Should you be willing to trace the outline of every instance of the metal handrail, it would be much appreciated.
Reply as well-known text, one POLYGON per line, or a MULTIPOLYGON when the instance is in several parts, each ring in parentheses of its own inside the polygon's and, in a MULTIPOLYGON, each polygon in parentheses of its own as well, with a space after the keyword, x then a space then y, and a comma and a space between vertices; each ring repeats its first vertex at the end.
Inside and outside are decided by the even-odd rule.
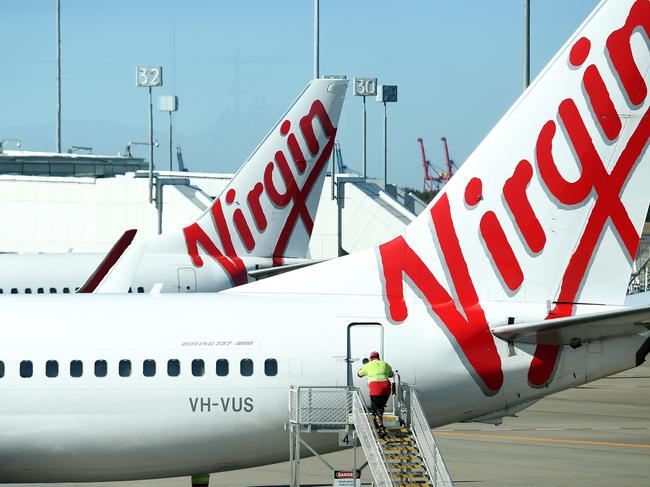
POLYGON ((412 432, 419 449, 433 485, 437 487, 454 487, 449 472, 437 446, 430 427, 417 396, 415 389, 410 386, 410 415, 412 432))
POLYGON ((382 450, 379 447, 379 443, 374 429, 370 423, 367 412, 360 394, 356 389, 352 395, 352 419, 360 442, 373 477, 375 481, 375 485, 379 487, 388 487, 392 486, 391 478, 388 472, 387 463, 382 450))
MULTIPOLYGON (((354 426, 376 486, 383 487, 391 487, 392 483, 385 454, 381 447, 377 433, 372 425, 361 394, 356 387, 348 387, 312 386, 308 387, 289 387, 289 422, 297 427, 297 435, 306 426, 306 431, 323 430, 331 431, 354 426)), ((409 426, 432 484, 437 487, 453 487, 453 483, 436 443, 414 387, 397 380, 397 413, 401 423, 409 426)))
POLYGON ((357 390, 353 387, 341 386, 319 386, 297 387, 292 386, 289 390, 289 419, 291 423, 298 424, 302 426, 318 426, 341 427, 350 424, 350 416, 352 409, 352 394, 357 390))

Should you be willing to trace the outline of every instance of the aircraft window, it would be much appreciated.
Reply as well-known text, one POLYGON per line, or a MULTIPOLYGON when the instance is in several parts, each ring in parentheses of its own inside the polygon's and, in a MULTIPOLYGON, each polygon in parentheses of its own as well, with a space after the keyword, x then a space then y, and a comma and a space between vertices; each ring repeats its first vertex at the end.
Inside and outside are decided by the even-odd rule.
POLYGON ((156 371, 156 364, 155 360, 149 359, 143 361, 143 375, 146 377, 152 377, 155 375, 156 371))
POLYGON ((80 288, 81 287, 75 287, 75 292, 77 292, 80 288))
POLYGON ((31 288, 26 288, 24 292, 26 294, 31 294, 32 292, 31 288))
POLYGON ((137 293, 144 293, 144 287, 141 286, 137 288, 137 293))
POLYGON ((59 366, 57 361, 55 360, 48 360, 46 363, 45 372, 46 370, 46 376, 51 378, 53 377, 57 377, 59 372, 59 366))
POLYGON ((12 288, 11 290, 11 294, 18 294, 18 289, 16 288, 12 288))
POLYGON ((51 287, 49 290, 49 293, 52 294, 56 294, 57 292, 56 288, 51 287))
POLYGON ((249 376, 253 375, 253 361, 250 359, 242 359, 240 362, 240 372, 242 376, 249 376))
POLYGON ((195 376, 203 376, 205 372, 205 368, 204 361, 200 359, 196 359, 192 361, 192 375, 195 376))
POLYGON ((216 362, 216 370, 217 376, 227 376, 229 372, 229 364, 227 359, 218 359, 216 362))
POLYGON ((266 359, 264 365, 265 375, 270 376, 276 376, 278 371, 277 364, 277 360, 275 359, 266 359))
POLYGON ((83 373, 83 364, 81 360, 72 360, 70 363, 70 373, 71 377, 81 377, 83 373))
POLYGON ((32 377, 33 373, 33 366, 32 361, 26 360, 20 362, 20 376, 24 378, 27 378, 32 377))
POLYGON ((69 294, 70 293, 70 289, 68 287, 64 287, 63 289, 63 293, 65 294, 69 294))
POLYGON ((169 376, 176 377, 180 375, 180 361, 176 359, 169 359, 167 365, 167 372, 169 376))
POLYGON ((106 360, 96 360, 94 366, 94 372, 96 377, 105 377, 107 374, 107 364, 106 360))
POLYGON ((40 294, 44 294, 44 288, 40 287, 37 289, 37 293, 40 294))
POLYGON ((131 361, 129 360, 121 360, 119 363, 119 375, 122 377, 127 377, 131 375, 131 361))
POLYGON ((132 288, 130 287, 129 286, 128 293, 132 293, 132 288))
POLYGON ((3 294, 3 290, 4 289, 0 288, 0 294, 3 294))
POLYGON ((3 377, 4 377, 5 370, 4 361, 0 361, 0 378, 3 377))

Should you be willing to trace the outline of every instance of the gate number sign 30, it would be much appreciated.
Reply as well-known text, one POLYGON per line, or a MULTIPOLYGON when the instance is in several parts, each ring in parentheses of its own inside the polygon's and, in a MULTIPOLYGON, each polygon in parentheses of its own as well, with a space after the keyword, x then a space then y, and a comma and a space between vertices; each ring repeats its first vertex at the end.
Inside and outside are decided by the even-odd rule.
POLYGON ((155 87, 162 86, 162 67, 136 67, 136 85, 139 87, 155 87))
POLYGON ((354 92, 355 96, 377 96, 377 78, 354 78, 354 92))

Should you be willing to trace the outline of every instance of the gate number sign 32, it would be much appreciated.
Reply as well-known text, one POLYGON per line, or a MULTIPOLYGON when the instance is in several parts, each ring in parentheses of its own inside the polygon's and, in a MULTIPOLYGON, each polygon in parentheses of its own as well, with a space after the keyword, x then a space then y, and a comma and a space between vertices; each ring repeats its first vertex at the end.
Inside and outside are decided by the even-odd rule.
POLYGON ((136 85, 139 87, 155 87, 162 86, 162 67, 136 67, 136 85))

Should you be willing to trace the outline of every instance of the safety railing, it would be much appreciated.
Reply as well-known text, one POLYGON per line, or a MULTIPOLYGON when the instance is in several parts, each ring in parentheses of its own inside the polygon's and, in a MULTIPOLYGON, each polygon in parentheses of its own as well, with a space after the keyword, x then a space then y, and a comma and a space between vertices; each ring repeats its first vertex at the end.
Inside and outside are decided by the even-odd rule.
POLYGON ((453 487, 453 483, 449 474, 448 470, 437 446, 429 425, 414 388, 409 386, 403 386, 409 389, 410 414, 411 426, 414 438, 417 444, 430 477, 432 485, 439 487, 453 487))
POLYGON ((402 383, 399 377, 396 373, 394 402, 394 413, 398 418, 400 425, 411 425, 411 416, 410 397, 411 386, 405 383, 402 383))
POLYGON ((390 476, 388 472, 387 463, 382 450, 380 449, 375 430, 370 423, 368 415, 359 392, 355 390, 352 396, 352 418, 360 443, 362 447, 376 486, 381 487, 390 487, 392 484, 390 476))
POLYGON ((317 427, 334 428, 339 427, 343 428, 350 423, 350 417, 352 410, 352 398, 357 389, 350 387, 324 387, 312 386, 308 387, 291 387, 289 391, 289 421, 306 428, 317 427))
MULTIPOLYGON (((290 455, 292 463, 292 485, 298 485, 300 452, 300 443, 306 444, 300 438, 300 431, 325 431, 348 430, 353 426, 362 448, 374 480, 374 485, 381 487, 391 487, 392 483, 386 458, 375 429, 372 425, 362 397, 358 389, 353 387, 291 387, 289 391, 289 419, 292 438, 290 455)), ((396 413, 401 424, 410 428, 432 485, 438 487, 453 487, 453 483, 436 443, 414 387, 397 381, 396 387, 396 413)))

